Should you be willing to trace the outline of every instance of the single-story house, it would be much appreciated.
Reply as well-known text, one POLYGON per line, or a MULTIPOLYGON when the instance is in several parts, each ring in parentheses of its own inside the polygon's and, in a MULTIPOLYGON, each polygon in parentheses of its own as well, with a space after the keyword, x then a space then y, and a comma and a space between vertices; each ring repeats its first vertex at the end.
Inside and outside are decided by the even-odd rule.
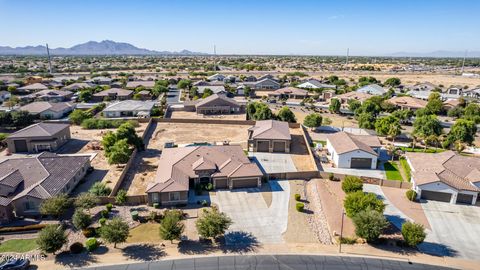
POLYGON ((429 82, 425 82, 423 83, 419 83, 414 85, 408 88, 411 90, 414 91, 432 91, 437 88, 437 86, 429 82))
POLYGON ((152 89, 155 85, 155 81, 129 81, 128 83, 127 81, 126 88, 129 89, 135 89, 138 87, 143 87, 147 89, 152 89))
POLYGON ((357 100, 363 103, 366 100, 372 97, 373 97, 373 95, 366 93, 359 92, 353 91, 354 92, 349 92, 335 96, 335 98, 339 99, 342 102, 340 103, 345 103, 349 101, 350 100, 357 100))
POLYGON ((35 116, 37 116, 41 119, 60 119, 64 117, 69 113, 74 110, 75 106, 76 105, 68 102, 57 102, 53 103, 44 101, 36 101, 20 107, 19 111, 26 111, 35 116))
POLYGON ((294 87, 286 87, 279 89, 267 94, 270 97, 272 97, 280 99, 303 99, 307 97, 308 97, 308 91, 306 90, 294 87))
POLYGON ((40 76, 28 76, 30 77, 25 78, 25 84, 29 85, 37 83, 41 83, 43 80, 44 79, 40 76))
POLYGON ((323 88, 332 89, 336 89, 336 87, 335 85, 327 84, 321 82, 315 79, 310 79, 306 81, 296 86, 300 88, 313 89, 325 89, 323 88))
POLYGON ((85 82, 78 82, 66 86, 62 88, 62 90, 67 91, 72 91, 74 92, 85 89, 94 88, 95 86, 94 84, 85 82))
MULTIPOLYGON (((0 195, 0 225, 3 224, 9 223, 10 222, 14 219, 13 208, 12 204, 11 203, 11 199, 0 195)), ((0 181, 0 187, 3 187, 1 183, 0 181)))
POLYGON ((224 86, 222 85, 200 85, 202 86, 197 86, 197 91, 199 94, 203 94, 206 89, 210 89, 214 94, 226 94, 227 92, 224 86))
POLYGON ((133 95, 133 91, 119 88, 112 88, 93 94, 92 99, 92 101, 101 102, 101 101, 110 100, 126 100, 131 99, 133 95))
POLYGON ((427 102, 423 100, 415 98, 408 96, 402 96, 398 97, 393 97, 385 101, 396 106, 397 108, 402 109, 415 111, 416 110, 424 108, 427 104, 427 102))
POLYGON ((54 90, 46 89, 48 90, 43 90, 23 96, 19 96, 20 100, 25 101, 40 101, 55 102, 59 102, 66 101, 71 99, 73 95, 73 93, 69 91, 58 90, 54 90))
POLYGON ((0 92, 0 102, 3 102, 10 99, 11 95, 12 94, 8 91, 3 90, 1 91, 0 92))
POLYGON ((256 121, 255 126, 248 129, 248 145, 249 151, 256 152, 273 152, 290 153, 291 137, 288 122, 279 121, 273 120, 263 120, 261 121, 256 121))
POLYGON ((383 95, 388 92, 387 91, 387 90, 380 86, 376 84, 369 84, 371 85, 367 85, 356 90, 356 92, 361 93, 369 94, 371 95, 375 95, 380 96, 378 95, 383 95))
POLYGON ((275 90, 280 89, 281 85, 280 83, 272 79, 268 78, 266 78, 253 82, 246 82, 242 83, 246 86, 248 86, 253 90, 275 90))
POLYGON ((111 78, 103 76, 97 76, 99 77, 90 78, 92 79, 85 81, 88 83, 93 83, 99 85, 111 85, 113 80, 111 78))
POLYGON ((39 91, 44 90, 48 90, 48 87, 41 83, 33 83, 35 84, 31 84, 21 87, 17 88, 16 90, 21 93, 30 93, 39 91))
POLYGON ((462 156, 451 151, 444 151, 446 152, 431 154, 433 153, 410 152, 406 153, 406 159, 411 169, 411 181, 419 199, 442 201, 452 203, 476 204, 480 188, 480 159, 475 157, 462 156))
POLYGON ((225 77, 224 75, 218 73, 216 74, 215 74, 211 76, 210 75, 207 79, 210 81, 224 81, 225 77))
POLYGON ((33 153, 45 151, 55 151, 70 139, 71 137, 69 124, 40 122, 29 126, 14 133, 7 137, 6 141, 8 150, 12 153, 23 152, 33 153))
POLYGON ((158 203, 161 205, 176 205, 187 204, 188 200, 188 191, 197 185, 211 183, 215 189, 228 189, 241 188, 260 187, 263 174, 257 164, 249 160, 240 145, 226 145, 222 146, 197 146, 174 148, 165 148, 162 152, 154 182, 150 183, 147 187, 146 191, 149 204, 158 203))
POLYGON ((152 95, 150 91, 146 90, 141 90, 143 91, 140 91, 133 96, 138 95, 140 98, 140 100, 150 100, 152 99, 152 95))
POLYGON ((381 145, 378 137, 370 135, 355 135, 344 132, 338 132, 327 136, 327 150, 330 158, 337 168, 352 168, 375 169, 377 168, 377 162, 381 145))
POLYGON ((186 111, 194 111, 198 114, 226 114, 241 113, 245 111, 245 106, 240 104, 235 100, 226 96, 225 94, 214 94, 204 99, 200 99, 192 101, 188 101, 184 102, 184 107, 186 111))
POLYGON ((454 108, 458 106, 460 103, 461 102, 457 99, 448 99, 443 102, 443 106, 442 106, 445 110, 449 110, 454 108))
POLYGON ((464 89, 463 94, 463 96, 472 98, 477 99, 479 99, 480 97, 480 87, 475 87, 477 88, 468 89, 464 89))
POLYGON ((112 103, 106 107, 103 111, 103 116, 108 118, 131 117, 142 117, 146 118, 150 117, 150 113, 155 105, 155 101, 127 100, 123 101, 112 103))
POLYGON ((86 155, 64 156, 60 156, 53 153, 45 152, 35 157, 13 158, 3 160, 0 164, 0 184, 2 193, 0 195, 0 204, 6 204, 1 202, 9 202, 8 206, 13 207, 16 217, 28 217, 40 215, 39 208, 43 200, 47 199, 59 194, 64 193, 69 194, 77 185, 86 174, 90 167, 90 156, 86 155))

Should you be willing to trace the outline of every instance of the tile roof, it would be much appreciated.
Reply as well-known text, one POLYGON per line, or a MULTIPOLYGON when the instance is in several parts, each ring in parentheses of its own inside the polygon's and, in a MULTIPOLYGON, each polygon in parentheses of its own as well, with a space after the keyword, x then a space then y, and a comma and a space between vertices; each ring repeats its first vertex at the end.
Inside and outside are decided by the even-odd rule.
POLYGON ((52 123, 40 122, 41 123, 34 124, 27 127, 16 132, 11 134, 8 138, 18 138, 33 137, 53 136, 59 132, 67 128, 69 128, 69 124, 56 123, 52 123))
POLYGON ((198 93, 203 94, 206 89, 208 89, 212 90, 213 93, 219 93, 226 92, 225 87, 222 85, 205 85, 207 86, 200 85, 202 86, 197 86, 198 90, 197 89, 198 93))
POLYGON ((260 121, 256 121, 255 126, 248 129, 252 132, 250 139, 270 139, 287 140, 291 140, 291 137, 288 122, 279 121, 273 120, 264 120, 260 121))
POLYGON ((271 93, 268 94, 271 95, 278 95, 287 94, 300 95, 304 95, 304 96, 308 94, 308 91, 306 90, 294 87, 283 87, 285 88, 278 89, 271 93))
POLYGON ((426 106, 427 102, 424 100, 419 99, 408 96, 402 96, 400 97, 392 97, 386 101, 390 103, 398 106, 411 108, 416 109, 424 108, 426 106))
POLYGON ((48 87, 41 83, 35 83, 33 84, 28 85, 21 87, 19 87, 18 90, 43 90, 48 89, 48 87))
POLYGON ((38 114, 48 110, 56 112, 61 112, 67 109, 73 109, 74 107, 75 106, 71 103, 67 102, 55 102, 39 101, 35 101, 37 102, 33 102, 21 107, 20 108, 21 111, 27 111, 32 114, 38 114))
POLYGON ((224 94, 215 94, 211 95, 206 98, 198 100, 195 102, 195 106, 198 107, 211 105, 220 106, 228 105, 237 107, 240 105, 234 99, 230 98, 229 98, 224 94))
POLYGON ((380 146, 377 136, 365 135, 354 135, 344 132, 338 132, 327 136, 328 140, 337 153, 337 154, 341 154, 359 150, 369 153, 373 155, 378 156, 378 154, 371 148, 380 146))
POLYGON ((130 100, 125 100, 125 101, 116 102, 109 105, 104 109, 105 112, 112 111, 151 111, 155 104, 155 102, 153 101, 130 100))
POLYGON ((119 96, 127 96, 133 93, 133 91, 119 88, 112 88, 93 94, 93 96, 101 97, 108 96, 112 94, 115 94, 119 96))
POLYGON ((372 97, 373 95, 366 93, 365 93, 353 91, 351 92, 349 92, 335 96, 334 98, 350 100, 352 99, 361 101, 362 102, 372 97))
POLYGON ((142 86, 146 88, 153 88, 155 85, 155 81, 128 81, 126 85, 127 88, 136 88, 142 86))
POLYGON ((85 82, 77 82, 79 83, 74 83, 69 85, 62 88, 62 90, 77 90, 82 89, 93 88, 94 86, 93 84, 85 82))
POLYGON ((356 90, 356 92, 363 93, 365 93, 375 95, 382 95, 386 93, 387 91, 382 87, 376 84, 369 84, 371 85, 367 85, 356 90))

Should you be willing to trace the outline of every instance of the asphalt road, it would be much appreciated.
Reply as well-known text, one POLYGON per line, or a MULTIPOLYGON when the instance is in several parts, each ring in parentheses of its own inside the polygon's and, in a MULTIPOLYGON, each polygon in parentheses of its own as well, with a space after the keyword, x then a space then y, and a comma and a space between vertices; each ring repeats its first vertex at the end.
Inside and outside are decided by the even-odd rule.
POLYGON ((90 268, 82 268, 80 269, 113 270, 148 270, 152 269, 159 270, 219 270, 223 269, 227 270, 232 269, 238 270, 243 269, 275 270, 286 269, 304 270, 317 269, 333 270, 348 269, 388 269, 392 270, 401 269, 451 269, 451 268, 429 265, 382 259, 365 258, 357 257, 335 256, 305 255, 238 255, 234 256, 206 257, 186 259, 156 261, 140 263, 135 263, 122 265, 102 266, 90 268))

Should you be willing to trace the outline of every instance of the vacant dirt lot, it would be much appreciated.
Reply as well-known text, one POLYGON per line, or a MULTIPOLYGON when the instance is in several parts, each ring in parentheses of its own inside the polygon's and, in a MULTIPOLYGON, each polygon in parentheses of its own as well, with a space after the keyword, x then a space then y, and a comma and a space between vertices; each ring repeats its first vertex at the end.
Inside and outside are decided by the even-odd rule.
POLYGON ((126 190, 129 195, 141 195, 145 194, 146 187, 153 181, 157 170, 159 157, 164 145, 166 141, 171 141, 180 146, 196 142, 206 142, 214 144, 222 144, 226 139, 232 144, 240 144, 243 148, 247 148, 247 140, 248 134, 247 129, 251 126, 241 125, 205 124, 177 123, 152 123, 152 127, 146 137, 149 138, 146 151, 139 152, 134 162, 135 166, 132 166, 122 186, 126 190))
POLYGON ((290 153, 296 167, 298 171, 309 171, 316 170, 316 166, 312 161, 309 156, 306 141, 305 141, 300 128, 291 128, 290 131, 292 138, 290 153))
POLYGON ((246 120, 246 115, 245 113, 241 114, 230 114, 214 115, 210 115, 198 114, 195 112, 177 111, 173 111, 171 114, 171 118, 174 119, 211 119, 232 120, 246 120))

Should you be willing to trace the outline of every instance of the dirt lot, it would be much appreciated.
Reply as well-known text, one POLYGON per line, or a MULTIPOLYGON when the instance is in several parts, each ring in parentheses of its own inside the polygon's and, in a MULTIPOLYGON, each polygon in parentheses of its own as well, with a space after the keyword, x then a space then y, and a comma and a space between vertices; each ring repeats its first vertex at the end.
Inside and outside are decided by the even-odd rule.
POLYGON ((137 166, 132 166, 122 186, 123 189, 126 189, 129 195, 141 195, 145 194, 146 187, 154 178, 157 169, 160 153, 163 148, 165 142, 169 141, 173 141, 178 145, 184 145, 196 142, 208 142, 214 144, 221 144, 227 137, 231 144, 240 144, 243 148, 247 148, 247 138, 248 134, 247 129, 251 126, 239 125, 207 124, 175 123, 152 123, 151 133, 146 136, 151 137, 148 142, 146 151, 139 152, 134 163, 137 166))
POLYGON ((312 162, 308 153, 308 149, 300 128, 291 128, 290 131, 292 138, 290 154, 298 171, 309 171, 316 170, 316 165, 312 162))
MULTIPOLYGON (((73 192, 76 193, 87 191, 93 183, 100 181, 105 183, 112 188, 122 172, 122 168, 115 165, 109 165, 105 156, 103 150, 95 150, 89 149, 89 142, 94 141, 101 141, 103 134, 110 130, 115 132, 115 129, 89 130, 84 129, 79 126, 72 125, 70 128, 72 139, 59 150, 59 154, 89 153, 89 154, 96 153, 96 155, 91 164, 95 170, 90 174, 85 177, 85 182, 77 187, 73 192)), ((136 129, 138 135, 142 136, 148 123, 141 123, 136 129)))
POLYGON ((174 119, 210 119, 231 120, 246 120, 246 115, 245 113, 241 114, 232 114, 214 115, 210 115, 198 114, 195 112, 177 111, 173 111, 171 114, 171 118, 174 119))

